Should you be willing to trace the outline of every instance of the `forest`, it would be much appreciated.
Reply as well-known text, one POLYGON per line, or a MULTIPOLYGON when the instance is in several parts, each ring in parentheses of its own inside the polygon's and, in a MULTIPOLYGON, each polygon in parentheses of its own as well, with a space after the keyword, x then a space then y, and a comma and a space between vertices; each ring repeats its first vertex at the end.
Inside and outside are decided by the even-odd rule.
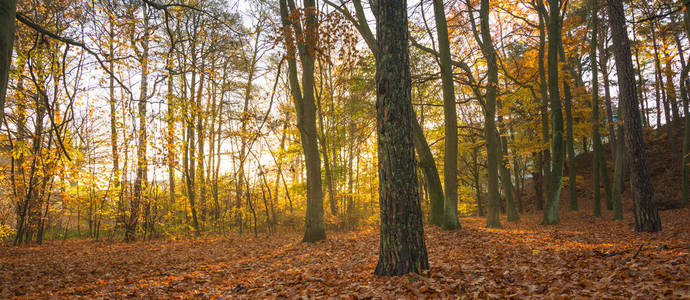
POLYGON ((0 298, 345 298, 349 299, 412 298, 512 299, 525 298, 690 298, 690 178, 690 95, 690 25, 689 0, 195 0, 0 0, 0 298))

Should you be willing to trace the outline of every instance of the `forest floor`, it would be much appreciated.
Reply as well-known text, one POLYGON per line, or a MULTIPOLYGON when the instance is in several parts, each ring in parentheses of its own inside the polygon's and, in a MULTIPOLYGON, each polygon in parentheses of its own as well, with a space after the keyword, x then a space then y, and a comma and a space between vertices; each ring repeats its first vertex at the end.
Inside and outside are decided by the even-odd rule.
POLYGON ((375 230, 330 234, 327 240, 313 244, 301 243, 298 234, 253 237, 236 235, 128 243, 100 241, 52 241, 37 247, 0 247, 0 298, 24 297, 107 298, 133 297, 140 298, 279 298, 343 296, 347 298, 440 298, 444 297, 493 298, 553 298, 557 296, 605 299, 610 298, 686 298, 690 297, 690 208, 661 211, 664 231, 654 234, 634 233, 631 212, 626 209, 624 221, 611 222, 611 212, 605 210, 603 218, 593 218, 587 211, 573 212, 562 211, 561 224, 556 226, 540 226, 540 214, 524 214, 520 223, 510 223, 502 219, 504 229, 485 229, 483 217, 461 218, 462 230, 442 232, 436 227, 424 227, 431 269, 420 274, 410 274, 399 277, 379 277, 373 275, 378 249, 378 234, 375 230))

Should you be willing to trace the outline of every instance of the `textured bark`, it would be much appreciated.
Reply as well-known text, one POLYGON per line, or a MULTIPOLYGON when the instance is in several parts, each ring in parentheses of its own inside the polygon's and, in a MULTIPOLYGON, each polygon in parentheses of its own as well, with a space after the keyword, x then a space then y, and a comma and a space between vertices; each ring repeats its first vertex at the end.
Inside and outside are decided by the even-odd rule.
POLYGON ((619 98, 622 106, 625 131, 625 141, 631 161, 631 184, 633 192, 633 197, 635 216, 635 230, 639 232, 656 232, 661 230, 661 222, 654 201, 654 193, 650 178, 642 132, 639 108, 635 85, 635 76, 632 63, 629 40, 627 34, 625 22, 625 15, 622 0, 609 0, 608 5, 610 26, 612 30, 612 36, 619 86, 619 98))
POLYGON ((559 91, 558 70, 558 55, 561 36, 560 17, 560 8, 558 0, 549 0, 550 14, 549 13, 548 32, 549 41, 548 48, 548 71, 549 81, 548 81, 552 122, 552 148, 551 155, 552 167, 551 171, 548 195, 544 212, 543 224, 548 225, 558 224, 559 220, 558 213, 560 198, 564 161, 563 123, 562 108, 559 91))
POLYGON ((378 47, 376 80, 377 88, 377 124, 378 146, 379 192, 380 213, 381 217, 379 259, 374 273, 378 275, 400 275, 412 272, 420 272, 429 268, 422 223, 421 206, 417 195, 418 191, 415 167, 414 150, 411 121, 412 110, 411 99, 411 85, 408 48, 407 13, 407 1, 387 0, 380 0, 377 9, 377 27, 378 47))
POLYGON ((17 0, 6 0, 0 3, 0 120, 4 120, 4 111, 6 95, 8 85, 9 73, 11 66, 11 59, 12 55, 15 30, 15 21, 17 0))
POLYGON ((445 132, 444 178, 445 195, 444 208, 444 219, 442 228, 445 230, 454 230, 460 228, 460 224, 457 217, 457 202, 458 198, 457 183, 457 153, 458 149, 457 126, 457 117, 454 88, 453 74, 451 62, 450 47, 444 5, 442 0, 434 0, 433 3, 439 50, 441 75, 443 94, 443 101, 445 132))

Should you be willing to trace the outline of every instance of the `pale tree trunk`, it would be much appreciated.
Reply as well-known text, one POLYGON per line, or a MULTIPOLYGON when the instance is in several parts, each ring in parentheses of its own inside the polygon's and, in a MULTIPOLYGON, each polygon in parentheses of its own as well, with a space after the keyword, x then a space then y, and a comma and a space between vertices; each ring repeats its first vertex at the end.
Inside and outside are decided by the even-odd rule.
MULTIPOLYGON (((204 129, 205 127, 205 121, 207 113, 204 106, 203 97, 204 84, 206 75, 205 72, 205 57, 202 57, 201 68, 199 75, 199 86, 197 91, 195 112, 197 117, 196 124, 196 132, 198 140, 196 153, 197 159, 196 181, 199 191, 198 205, 200 208, 201 213, 200 213, 202 221, 201 225, 205 224, 204 221, 206 216, 205 212, 206 202, 206 185, 204 173, 205 140, 206 136, 204 129)), ((199 230, 203 230, 200 225, 199 230)))
MULTIPOLYGON (((167 105, 166 121, 167 123, 167 135, 166 137, 168 173, 169 195, 169 202, 170 204, 174 203, 175 197, 175 141, 175 113, 177 102, 176 104, 174 93, 174 77, 171 70, 167 75, 167 80, 168 90, 166 95, 167 105)), ((172 47, 168 54, 168 66, 172 68, 172 47)))
POLYGON ((149 44, 148 46, 149 34, 147 10, 147 5, 142 5, 143 15, 143 26, 144 34, 142 42, 142 50, 140 60, 142 70, 141 71, 140 93, 137 105, 138 109, 138 126, 133 126, 137 131, 138 140, 136 177, 134 187, 134 193, 130 208, 130 217, 128 221, 124 239, 128 241, 133 241, 135 237, 135 233, 139 216, 139 205, 144 201, 147 182, 147 164, 146 153, 147 149, 146 126, 146 114, 148 86, 148 76, 149 44))
POLYGON ((376 109, 377 115, 379 188, 380 217, 381 215, 379 258, 374 274, 379 275, 401 275, 412 272, 420 272, 429 268, 423 231, 421 207, 418 195, 418 187, 415 169, 414 146, 412 131, 411 79, 409 64, 407 20, 407 1, 387 0, 379 0, 376 11, 378 16, 376 26, 378 42, 377 69, 376 75, 377 93, 376 109))
POLYGON ((631 182, 635 212, 635 231, 642 232, 656 232, 661 230, 661 222, 654 201, 654 193, 650 177, 642 132, 640 116, 635 86, 635 76, 632 63, 629 40, 627 34, 624 9, 622 0, 609 0, 608 5, 610 26, 612 31, 613 45, 619 84, 619 97, 622 106, 625 131, 625 141, 631 160, 631 182))
POLYGON ((117 199, 118 207, 122 207, 123 195, 120 191, 121 187, 121 178, 119 162, 118 140, 116 110, 115 86, 114 79, 115 70, 114 57, 114 43, 115 35, 114 20, 109 17, 109 41, 108 45, 109 49, 109 67, 113 75, 110 75, 109 82, 109 95, 110 117, 111 152, 113 161, 112 166, 112 170, 114 186, 114 192, 117 193, 117 199))

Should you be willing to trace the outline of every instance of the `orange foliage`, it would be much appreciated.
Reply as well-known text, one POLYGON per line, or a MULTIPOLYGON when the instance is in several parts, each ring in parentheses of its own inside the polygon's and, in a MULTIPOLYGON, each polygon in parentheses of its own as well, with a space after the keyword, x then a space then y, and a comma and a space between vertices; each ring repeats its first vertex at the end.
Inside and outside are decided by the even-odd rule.
POLYGON ((140 298, 254 298, 279 297, 294 298, 303 295, 313 297, 344 296, 348 298, 371 298, 416 297, 437 298, 463 295, 472 298, 524 298, 528 296, 613 298, 681 298, 690 296, 690 251, 689 246, 690 208, 661 212, 665 231, 654 234, 634 234, 629 211, 625 222, 612 222, 606 213, 602 219, 593 219, 585 212, 569 213, 558 227, 539 226, 539 214, 525 214, 521 224, 504 222, 506 230, 485 229, 482 218, 462 218, 463 230, 443 232, 427 226, 426 235, 431 269, 423 273, 396 277, 375 277, 372 271, 376 263, 378 235, 375 231, 330 234, 331 239, 313 244, 298 243, 300 236, 292 235, 254 239, 247 236, 206 237, 179 241, 161 240, 131 244, 87 241, 51 241, 45 246, 28 248, 0 247, 0 297, 117 297, 126 296, 140 298))

